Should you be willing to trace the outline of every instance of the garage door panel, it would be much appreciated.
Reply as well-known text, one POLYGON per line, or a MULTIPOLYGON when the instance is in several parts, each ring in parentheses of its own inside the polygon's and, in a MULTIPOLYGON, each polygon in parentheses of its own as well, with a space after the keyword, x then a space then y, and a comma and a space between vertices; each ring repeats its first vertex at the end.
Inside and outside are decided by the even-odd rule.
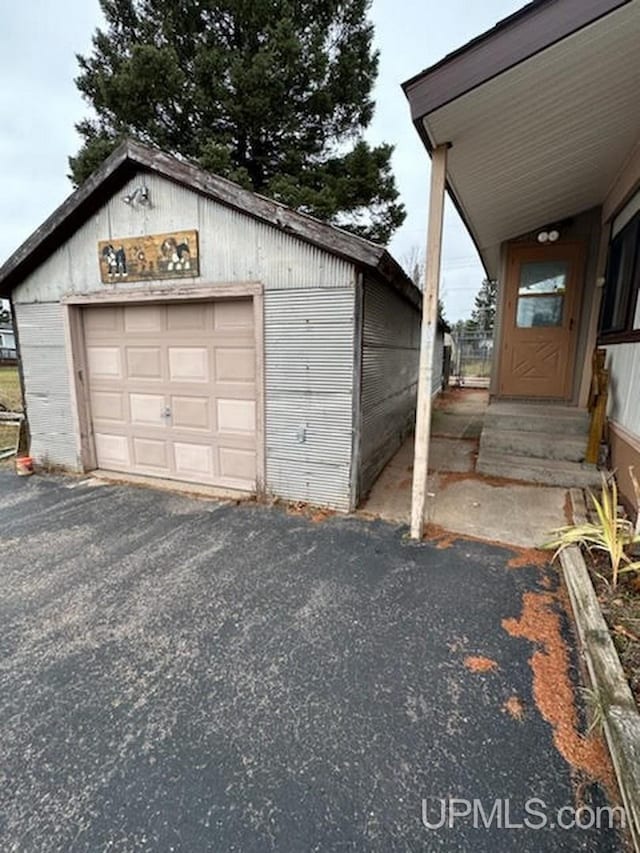
POLYGON ((160 439, 134 437, 132 442, 133 446, 134 463, 138 466, 143 467, 151 467, 165 473, 169 471, 167 441, 160 439))
POLYGON ((210 377, 209 359, 211 354, 206 346, 192 347, 176 347, 170 346, 168 350, 169 370, 169 377, 170 381, 191 382, 208 382, 210 377))
POLYGON ((190 331, 204 330, 209 327, 210 321, 211 310, 210 306, 204 306, 201 304, 193 304, 191 305, 171 305, 167 307, 167 327, 168 331, 190 331))
POLYGON ((111 421, 122 423, 126 422, 126 411, 125 398, 123 393, 115 391, 95 391, 90 395, 91 409, 95 419, 111 421))
POLYGON ((238 382, 255 382, 256 371, 255 358, 255 352, 253 348, 228 348, 216 347, 214 357, 216 381, 221 382, 231 381, 238 382))
POLYGON ((249 490, 256 488, 256 363, 252 299, 207 303, 110 307, 103 315, 102 308, 83 309, 92 415, 98 467, 249 490))
POLYGON ((212 428, 211 407, 210 398, 203 396, 172 396, 170 404, 172 426, 176 428, 183 428, 211 432, 212 428))
POLYGON ((165 395, 144 393, 129 393, 129 406, 131 422, 133 424, 150 425, 159 427, 164 425, 163 413, 166 407, 165 395))
POLYGON ((212 479, 215 473, 213 465, 213 448, 209 445, 175 441, 173 447, 176 473, 190 479, 195 477, 207 480, 212 479))
POLYGON ((98 466, 105 468, 128 469, 131 464, 127 436, 121 435, 95 432, 94 436, 98 466))
POLYGON ((162 360, 160 347, 136 347, 128 346, 126 350, 127 370, 127 377, 131 379, 157 380, 158 381, 162 379, 162 360))
POLYGON ((217 399, 217 427, 219 432, 242 433, 248 433, 252 434, 255 432, 256 412, 255 401, 251 400, 225 399, 217 399))
POLYGON ((87 348, 87 366, 90 379, 103 379, 122 380, 123 376, 121 354, 119 346, 92 346, 87 348))
POLYGON ((159 305, 148 306, 146 305, 128 306, 123 309, 124 317, 124 331, 127 333, 160 333, 163 329, 163 307, 159 305))
POLYGON ((245 480, 255 480, 256 474, 256 455, 255 451, 241 449, 228 447, 220 447, 218 452, 221 477, 245 480))
POLYGON ((250 300, 226 300, 214 304, 213 308, 214 316, 214 330, 219 331, 244 329, 245 330, 252 329, 254 325, 254 319, 253 302, 250 300))
POLYGON ((112 307, 101 307, 85 313, 85 330, 93 336, 100 336, 104 334, 112 334, 121 330, 122 313, 120 308, 112 307))

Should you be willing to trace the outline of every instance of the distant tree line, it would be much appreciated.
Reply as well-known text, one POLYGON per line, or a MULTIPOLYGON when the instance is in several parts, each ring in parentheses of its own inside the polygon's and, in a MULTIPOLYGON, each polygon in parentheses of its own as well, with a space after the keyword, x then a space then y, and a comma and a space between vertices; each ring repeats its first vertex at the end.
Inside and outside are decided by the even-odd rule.
POLYGON ((465 334, 476 333, 491 339, 494 330, 497 298, 497 281, 489 279, 484 279, 474 301, 474 307, 469 318, 457 321, 452 327, 452 331, 460 336, 465 334))

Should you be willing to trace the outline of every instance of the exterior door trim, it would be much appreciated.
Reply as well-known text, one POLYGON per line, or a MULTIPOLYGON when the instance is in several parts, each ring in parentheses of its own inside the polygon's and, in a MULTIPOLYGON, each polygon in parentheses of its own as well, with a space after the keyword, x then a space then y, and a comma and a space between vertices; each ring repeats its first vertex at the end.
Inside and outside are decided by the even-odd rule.
POLYGON ((584 275, 587 247, 583 240, 566 240, 551 244, 550 249, 559 250, 565 249, 570 253, 573 266, 571 288, 566 306, 572 326, 573 335, 564 387, 562 396, 547 397, 501 392, 505 367, 504 349, 513 331, 513 316, 508 307, 510 290, 513 286, 512 271, 518 255, 526 255, 533 250, 543 251, 543 246, 536 242, 516 242, 507 244, 505 257, 502 293, 499 301, 500 325, 496 390, 495 397, 500 398, 551 400, 558 402, 570 403, 573 398, 573 390, 577 360, 577 353, 580 328, 581 306, 584 287, 584 275))

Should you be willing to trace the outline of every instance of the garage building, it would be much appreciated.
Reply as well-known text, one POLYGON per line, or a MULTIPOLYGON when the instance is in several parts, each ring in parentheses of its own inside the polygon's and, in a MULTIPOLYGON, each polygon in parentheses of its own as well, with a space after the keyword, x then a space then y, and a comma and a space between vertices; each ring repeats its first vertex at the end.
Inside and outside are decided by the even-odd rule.
MULTIPOLYGON (((347 510, 355 508, 414 424, 422 295, 391 256, 381 247, 282 206, 152 148, 126 141, 0 268, 0 296, 11 299, 18 342, 33 457, 38 461, 81 472, 94 469, 209 485, 226 492, 255 493, 347 510)), ((441 364, 442 332, 436 343, 436 364, 441 364)), ((434 370, 434 393, 440 387, 440 370, 434 370)))

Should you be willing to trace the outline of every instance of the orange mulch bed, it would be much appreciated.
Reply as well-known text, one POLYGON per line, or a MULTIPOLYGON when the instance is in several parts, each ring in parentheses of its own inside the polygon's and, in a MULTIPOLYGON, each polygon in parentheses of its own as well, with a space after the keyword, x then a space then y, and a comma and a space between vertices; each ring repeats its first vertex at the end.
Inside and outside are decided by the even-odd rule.
POLYGON ((575 770, 603 783, 611 793, 615 790, 614 775, 604 742, 600 734, 594 731, 583 735, 578 729, 578 717, 574 697, 574 688, 571 681, 569 654, 562 635, 558 604, 564 605, 563 596, 545 592, 525 592, 523 599, 523 610, 519 619, 505 619, 502 623, 503 627, 511 636, 524 638, 535 644, 536 648, 529 661, 533 676, 533 691, 536 704, 543 718, 552 726, 555 745, 564 758, 575 770))

